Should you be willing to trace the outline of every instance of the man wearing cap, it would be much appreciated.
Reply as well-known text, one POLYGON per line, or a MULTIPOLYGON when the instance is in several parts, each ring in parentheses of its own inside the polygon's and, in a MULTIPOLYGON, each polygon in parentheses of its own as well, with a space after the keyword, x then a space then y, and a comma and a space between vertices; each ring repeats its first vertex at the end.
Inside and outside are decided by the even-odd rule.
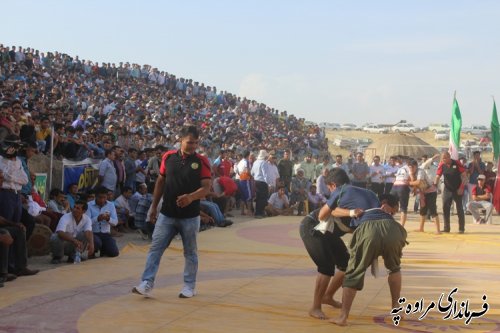
POLYGON ((482 174, 477 176, 477 184, 472 189, 472 200, 467 204, 467 208, 471 213, 473 217, 476 224, 481 224, 486 223, 489 219, 493 211, 493 204, 491 203, 492 193, 491 189, 486 183, 486 176, 482 174), (486 213, 484 218, 482 218, 480 212, 482 209, 486 209, 486 213))
POLYGON ((268 156, 268 152, 265 150, 260 150, 257 159, 253 164, 251 171, 251 174, 255 181, 256 191, 256 199, 255 218, 261 218, 265 217, 265 208, 269 195, 269 190, 268 183, 269 179, 268 162, 265 160, 268 156))

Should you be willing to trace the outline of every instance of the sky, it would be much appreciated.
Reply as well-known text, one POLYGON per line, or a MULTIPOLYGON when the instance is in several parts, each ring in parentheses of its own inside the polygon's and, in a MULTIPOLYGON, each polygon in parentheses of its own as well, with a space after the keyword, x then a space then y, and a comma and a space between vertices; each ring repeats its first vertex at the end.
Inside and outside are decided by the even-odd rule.
POLYGON ((455 90, 464 125, 490 123, 494 96, 500 99, 500 1, 472 0, 357 1, 317 0, 191 1, 113 0, 57 1, 53 0, 35 1, 16 0, 2 2, 2 28, 0 32, 0 44, 35 48, 42 52, 57 51, 99 62, 148 64, 161 70, 264 103, 269 106, 315 122, 392 124, 404 119, 418 126, 450 122, 453 97, 455 90))

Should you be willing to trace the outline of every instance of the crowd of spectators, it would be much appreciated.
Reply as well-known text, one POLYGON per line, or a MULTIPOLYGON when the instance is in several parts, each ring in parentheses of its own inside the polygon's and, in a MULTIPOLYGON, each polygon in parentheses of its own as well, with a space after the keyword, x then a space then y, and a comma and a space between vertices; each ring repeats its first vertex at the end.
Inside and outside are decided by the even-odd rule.
POLYGON ((200 149, 210 157, 216 154, 221 147, 239 152, 245 150, 256 151, 260 149, 291 149, 294 154, 304 154, 307 150, 317 154, 328 147, 323 132, 316 126, 306 126, 304 120, 255 101, 189 79, 181 78, 148 65, 100 63, 81 59, 57 52, 42 53, 31 48, 0 46, 0 74, 1 126, 24 139, 35 139, 40 152, 47 153, 53 135, 55 155, 72 159, 81 159, 90 156, 104 159, 104 150, 116 145, 126 150, 133 147, 139 151, 160 145, 170 147, 176 143, 176 130, 180 125, 189 124, 197 125, 201 131, 200 149))
MULTIPOLYGON (((0 193, 15 204, 0 213, 4 226, 0 225, 2 252, 0 284, 19 275, 31 275, 37 272, 26 268, 27 245, 36 228, 48 230, 53 264, 60 263, 65 255, 72 262, 103 255, 113 257, 119 255, 114 237, 135 228, 145 239, 150 238, 154 227, 149 221, 153 190, 164 151, 179 148, 178 131, 182 125, 195 125, 200 131, 199 153, 206 155, 213 164, 213 189, 202 203, 201 230, 214 226, 226 227, 232 224, 230 211, 237 205, 247 209, 247 214, 253 214, 253 201, 255 197, 255 185, 247 169, 247 179, 233 167, 251 153, 264 150, 279 154, 286 150, 297 156, 325 153, 328 144, 323 131, 315 125, 306 125, 304 120, 277 110, 266 105, 189 79, 181 78, 148 65, 99 63, 56 52, 43 53, 31 48, 0 46, 0 119, 1 169, 7 174, 0 193), (88 157, 100 159, 97 185, 89 191, 82 192, 76 184, 66 184, 65 189, 52 188, 47 202, 41 197, 34 183, 35 175, 29 170, 29 159, 38 153, 60 159, 82 160, 88 157), (13 179, 7 168, 22 166, 22 178, 13 179), (241 200, 240 182, 247 183, 245 201, 241 200)), ((270 191, 275 192, 280 184, 276 161, 270 160, 269 164, 273 169, 270 191)))

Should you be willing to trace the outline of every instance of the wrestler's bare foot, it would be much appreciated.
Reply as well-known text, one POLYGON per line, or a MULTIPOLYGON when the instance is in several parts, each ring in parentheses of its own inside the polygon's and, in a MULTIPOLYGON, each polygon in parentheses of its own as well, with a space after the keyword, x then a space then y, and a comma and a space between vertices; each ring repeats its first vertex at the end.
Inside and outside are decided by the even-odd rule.
POLYGON ((330 322, 337 325, 342 326, 347 326, 347 322, 346 318, 340 317, 339 318, 331 319, 328 321, 330 322))
POLYGON ((309 315, 314 318, 318 319, 323 320, 327 319, 327 317, 321 309, 312 309, 309 311, 309 315))
POLYGON ((439 231, 436 231, 435 233, 436 235, 440 235, 443 234, 439 231))
POLYGON ((322 300, 322 304, 326 304, 331 306, 335 308, 340 308, 342 307, 342 303, 335 300, 331 298, 325 297, 322 300))
POLYGON ((424 230, 422 229, 418 229, 413 231, 417 232, 424 232, 424 230))

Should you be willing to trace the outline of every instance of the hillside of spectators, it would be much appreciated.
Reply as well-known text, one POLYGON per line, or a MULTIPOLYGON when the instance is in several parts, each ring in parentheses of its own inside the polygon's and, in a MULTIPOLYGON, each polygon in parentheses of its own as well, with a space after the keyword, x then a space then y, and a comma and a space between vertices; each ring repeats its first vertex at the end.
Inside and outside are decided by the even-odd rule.
POLYGON ((221 148, 239 153, 245 150, 256 151, 263 149, 281 151, 287 148, 297 155, 308 153, 319 154, 327 151, 327 143, 323 132, 316 126, 305 126, 304 120, 255 101, 189 79, 183 78, 148 65, 131 64, 127 62, 116 64, 96 62, 57 52, 42 53, 31 48, 0 46, 0 140, 9 133, 19 135, 23 141, 36 141, 38 150, 46 154, 50 151, 51 127, 54 127, 54 156, 78 160, 88 157, 103 158, 105 149, 117 145, 124 149, 136 148, 140 151, 157 146, 173 147, 176 142, 176 130, 180 125, 193 124, 198 126, 202 132, 200 150, 213 158, 221 148))

